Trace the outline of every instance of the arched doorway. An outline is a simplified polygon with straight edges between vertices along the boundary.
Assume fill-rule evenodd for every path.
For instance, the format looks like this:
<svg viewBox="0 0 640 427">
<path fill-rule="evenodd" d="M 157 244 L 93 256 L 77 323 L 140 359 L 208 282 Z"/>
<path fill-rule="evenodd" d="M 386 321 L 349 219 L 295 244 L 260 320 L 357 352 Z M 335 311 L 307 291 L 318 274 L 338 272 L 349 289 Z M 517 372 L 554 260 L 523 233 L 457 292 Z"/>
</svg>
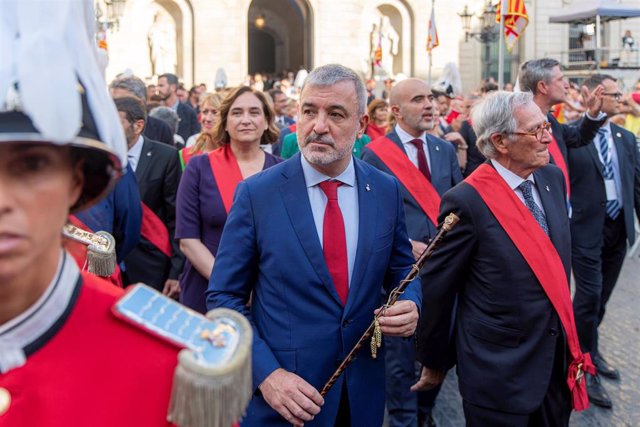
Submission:
<svg viewBox="0 0 640 427">
<path fill-rule="evenodd" d="M 253 0 L 248 10 L 248 72 L 252 74 L 257 73 L 277 73 L 287 70 L 295 71 L 301 68 L 309 69 L 313 67 L 312 60 L 313 20 L 310 6 L 306 0 Z"/>
</svg>

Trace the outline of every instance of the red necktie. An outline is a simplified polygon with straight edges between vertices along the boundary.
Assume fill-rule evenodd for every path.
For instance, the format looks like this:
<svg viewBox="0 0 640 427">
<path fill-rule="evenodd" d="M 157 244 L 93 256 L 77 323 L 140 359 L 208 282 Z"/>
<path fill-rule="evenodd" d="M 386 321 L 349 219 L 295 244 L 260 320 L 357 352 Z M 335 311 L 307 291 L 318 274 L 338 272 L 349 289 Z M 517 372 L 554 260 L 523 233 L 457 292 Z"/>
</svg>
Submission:
<svg viewBox="0 0 640 427">
<path fill-rule="evenodd" d="M 411 144 L 415 146 L 418 152 L 417 154 L 418 162 L 418 168 L 422 174 L 426 177 L 428 181 L 431 181 L 431 176 L 426 157 L 424 150 L 423 141 L 418 138 L 410 141 Z"/>
<path fill-rule="evenodd" d="M 346 302 L 348 293 L 348 264 L 346 239 L 344 222 L 337 198 L 337 189 L 342 183 L 338 181 L 325 181 L 318 184 L 328 198 L 324 214 L 323 233 L 323 252 L 327 266 L 334 283 L 337 292 L 344 306 Z"/>
</svg>

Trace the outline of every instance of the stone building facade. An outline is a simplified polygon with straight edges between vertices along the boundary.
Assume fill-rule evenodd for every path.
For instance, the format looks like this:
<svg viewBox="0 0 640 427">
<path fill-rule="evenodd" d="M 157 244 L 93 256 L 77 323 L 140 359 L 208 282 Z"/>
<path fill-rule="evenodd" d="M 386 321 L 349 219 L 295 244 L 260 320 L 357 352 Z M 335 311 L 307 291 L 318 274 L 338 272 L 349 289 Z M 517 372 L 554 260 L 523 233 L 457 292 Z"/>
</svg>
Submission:
<svg viewBox="0 0 640 427">
<path fill-rule="evenodd" d="M 365 76 L 405 75 L 427 78 L 429 71 L 429 58 L 425 49 L 432 0 L 127 0 L 116 30 L 108 33 L 109 58 L 107 80 L 126 69 L 150 80 L 160 72 L 173 71 L 180 76 L 187 86 L 203 82 L 212 87 L 217 69 L 224 68 L 230 85 L 240 84 L 248 73 L 306 69 L 332 62 L 342 63 L 359 71 Z M 435 12 L 440 44 L 433 52 L 433 79 L 437 78 L 446 62 L 454 62 L 459 66 L 465 93 L 477 87 L 488 70 L 497 69 L 497 45 L 491 47 L 488 57 L 486 46 L 472 38 L 466 42 L 459 15 L 466 4 L 472 12 L 479 13 L 487 0 L 435 0 Z M 507 63 L 507 80 L 514 80 L 518 63 L 524 59 L 550 55 L 560 57 L 560 52 L 569 48 L 570 30 L 567 24 L 548 24 L 549 16 L 562 13 L 571 6 L 589 0 L 526 0 L 530 23 Z M 640 19 L 606 24 L 605 35 L 614 46 L 623 30 L 631 29 L 640 42 Z M 373 54 L 379 44 L 383 53 L 380 66 L 372 68 Z M 639 0 L 621 0 L 621 3 L 637 4 Z"/>
</svg>

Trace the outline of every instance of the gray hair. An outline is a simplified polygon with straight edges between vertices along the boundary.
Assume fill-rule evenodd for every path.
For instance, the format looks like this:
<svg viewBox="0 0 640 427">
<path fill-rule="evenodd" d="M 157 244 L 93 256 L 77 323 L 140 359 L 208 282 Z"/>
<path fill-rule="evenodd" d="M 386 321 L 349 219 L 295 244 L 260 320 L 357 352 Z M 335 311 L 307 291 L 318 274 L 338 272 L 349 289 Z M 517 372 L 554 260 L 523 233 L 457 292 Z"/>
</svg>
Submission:
<svg viewBox="0 0 640 427">
<path fill-rule="evenodd" d="M 358 74 L 350 68 L 337 64 L 328 64 L 314 69 L 306 78 L 301 89 L 301 94 L 306 86 L 330 86 L 343 81 L 349 81 L 353 82 L 358 102 L 358 115 L 361 116 L 366 113 L 367 97 L 366 88 L 362 80 Z"/>
<path fill-rule="evenodd" d="M 126 90 L 139 99 L 146 103 L 147 97 L 147 92 L 145 83 L 139 78 L 134 76 L 128 76 L 124 77 L 120 77 L 113 80 L 109 86 L 110 89 L 121 89 Z"/>
<path fill-rule="evenodd" d="M 560 66 L 560 62 L 551 58 L 541 58 L 527 61 L 521 64 L 517 80 L 519 90 L 523 92 L 531 92 L 536 95 L 537 89 L 537 84 L 541 81 L 548 83 L 552 77 L 552 71 L 554 67 Z"/>
<path fill-rule="evenodd" d="M 497 133 L 504 134 L 509 134 L 516 131 L 518 125 L 513 113 L 516 109 L 533 102 L 533 94 L 529 92 L 512 92 L 498 91 L 490 94 L 472 109 L 472 118 L 473 128 L 477 136 L 477 140 L 476 145 L 478 149 L 486 158 L 491 159 L 496 158 L 498 153 L 490 139 L 492 135 Z"/>
<path fill-rule="evenodd" d="M 165 122 L 169 127 L 173 134 L 177 134 L 178 125 L 180 120 L 178 115 L 172 108 L 164 106 L 161 106 L 154 108 L 149 112 L 149 116 L 156 118 Z"/>
</svg>

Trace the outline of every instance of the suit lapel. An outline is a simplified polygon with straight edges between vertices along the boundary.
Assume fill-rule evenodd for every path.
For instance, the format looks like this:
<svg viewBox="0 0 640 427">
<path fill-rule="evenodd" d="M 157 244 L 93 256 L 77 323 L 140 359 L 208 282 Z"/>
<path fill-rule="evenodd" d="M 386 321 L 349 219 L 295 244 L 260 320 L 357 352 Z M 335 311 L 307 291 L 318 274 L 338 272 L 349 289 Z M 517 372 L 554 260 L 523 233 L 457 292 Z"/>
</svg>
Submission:
<svg viewBox="0 0 640 427">
<path fill-rule="evenodd" d="M 596 136 L 592 142 L 586 146 L 586 148 L 590 155 L 598 172 L 604 179 L 603 170 L 603 164 L 599 157 L 597 145 L 597 140 L 598 136 Z"/>
<path fill-rule="evenodd" d="M 426 138 L 429 155 L 430 163 L 430 173 L 432 178 L 431 180 L 432 182 L 436 181 L 436 178 L 444 175 L 441 169 L 444 166 L 441 157 L 443 151 L 439 141 L 434 137 L 426 133 Z"/>
<path fill-rule="evenodd" d="M 313 268 L 324 285 L 338 304 L 343 305 L 337 293 L 326 264 L 316 229 L 300 160 L 299 153 L 287 161 L 287 167 L 283 171 L 286 180 L 280 187 L 280 193 L 293 228 L 303 249 Z"/>
<path fill-rule="evenodd" d="M 618 169 L 619 177 L 623 187 L 627 184 L 624 182 L 624 178 L 627 174 L 625 172 L 625 168 L 628 164 L 626 160 L 627 158 L 625 151 L 625 146 L 624 146 L 622 133 L 618 130 L 614 128 L 615 125 L 611 124 L 611 132 L 616 151 L 618 163 Z"/>
<path fill-rule="evenodd" d="M 405 148 L 395 130 L 394 130 L 388 134 L 387 138 L 394 142 L 402 151 L 405 155 L 406 156 L 407 154 Z"/>
<path fill-rule="evenodd" d="M 143 141 L 143 146 L 141 152 L 135 172 L 138 183 L 145 182 L 147 173 L 148 173 L 153 156 L 153 143 L 152 145 L 146 137 Z"/>
<path fill-rule="evenodd" d="M 560 229 L 563 225 L 564 222 L 560 216 L 564 210 L 557 207 L 558 201 L 564 197 L 564 195 L 554 193 L 559 192 L 559 190 L 548 181 L 546 175 L 540 171 L 536 171 L 534 174 L 536 187 L 541 200 L 550 234 L 550 237 L 555 247 L 559 247 L 559 242 L 556 240 Z"/>
<path fill-rule="evenodd" d="M 360 296 L 362 292 L 368 292 L 370 289 L 364 289 L 361 285 L 370 257 L 371 251 L 376 233 L 376 227 L 378 211 L 378 200 L 376 194 L 376 188 L 369 180 L 369 173 L 358 161 L 354 159 L 354 163 L 356 175 L 356 181 L 358 197 L 359 213 L 358 240 L 356 252 L 348 297 L 345 309 L 346 314 L 354 303 L 361 300 Z"/>
</svg>

